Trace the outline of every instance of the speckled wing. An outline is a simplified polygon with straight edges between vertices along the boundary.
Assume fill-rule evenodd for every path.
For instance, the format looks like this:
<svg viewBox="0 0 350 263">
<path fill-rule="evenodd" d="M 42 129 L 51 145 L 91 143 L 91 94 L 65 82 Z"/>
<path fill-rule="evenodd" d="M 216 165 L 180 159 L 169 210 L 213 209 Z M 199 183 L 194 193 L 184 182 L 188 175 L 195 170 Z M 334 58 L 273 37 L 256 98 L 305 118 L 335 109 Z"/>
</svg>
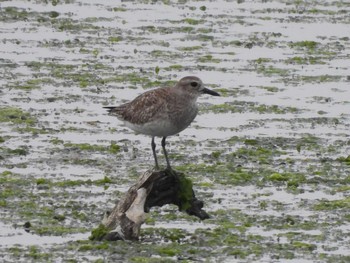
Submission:
<svg viewBox="0 0 350 263">
<path fill-rule="evenodd" d="M 166 88 L 157 89 L 145 92 L 137 97 L 132 101 L 116 107 L 103 107 L 107 108 L 110 115 L 118 117 L 118 119 L 129 122 L 135 124 L 143 124 L 151 121 L 157 118 L 160 114 L 164 114 L 166 111 L 166 103 L 167 99 L 166 96 L 169 95 L 166 90 Z"/>
</svg>

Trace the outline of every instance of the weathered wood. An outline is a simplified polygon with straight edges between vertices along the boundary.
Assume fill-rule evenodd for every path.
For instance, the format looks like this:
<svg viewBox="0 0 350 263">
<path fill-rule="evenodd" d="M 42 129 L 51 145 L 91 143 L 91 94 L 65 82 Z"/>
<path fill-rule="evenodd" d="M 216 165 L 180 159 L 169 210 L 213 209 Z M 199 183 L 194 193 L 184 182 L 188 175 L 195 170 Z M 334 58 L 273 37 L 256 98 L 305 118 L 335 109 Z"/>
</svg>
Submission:
<svg viewBox="0 0 350 263">
<path fill-rule="evenodd" d="M 203 209 L 203 202 L 196 198 L 192 186 L 192 182 L 182 174 L 172 170 L 167 169 L 162 171 L 146 171 L 139 179 L 137 183 L 130 188 L 116 205 L 111 212 L 107 213 L 100 226 L 92 232 L 91 239 L 106 240 L 138 240 L 140 232 L 141 226 L 144 222 L 147 214 L 153 206 L 162 206 L 166 204 L 173 204 L 178 206 L 180 211 L 184 211 L 191 215 L 196 216 L 202 220 L 209 218 L 209 216 Z"/>
</svg>

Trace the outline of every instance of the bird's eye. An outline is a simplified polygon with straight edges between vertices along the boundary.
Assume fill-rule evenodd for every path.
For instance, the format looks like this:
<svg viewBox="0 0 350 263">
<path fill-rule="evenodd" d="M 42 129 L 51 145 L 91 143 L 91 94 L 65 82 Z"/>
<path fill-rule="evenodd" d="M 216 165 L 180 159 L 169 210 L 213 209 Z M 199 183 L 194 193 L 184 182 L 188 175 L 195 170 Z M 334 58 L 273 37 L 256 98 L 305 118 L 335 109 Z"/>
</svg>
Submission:
<svg viewBox="0 0 350 263">
<path fill-rule="evenodd" d="M 189 84 L 193 87 L 197 87 L 198 85 L 198 83 L 196 82 L 192 82 Z"/>
</svg>

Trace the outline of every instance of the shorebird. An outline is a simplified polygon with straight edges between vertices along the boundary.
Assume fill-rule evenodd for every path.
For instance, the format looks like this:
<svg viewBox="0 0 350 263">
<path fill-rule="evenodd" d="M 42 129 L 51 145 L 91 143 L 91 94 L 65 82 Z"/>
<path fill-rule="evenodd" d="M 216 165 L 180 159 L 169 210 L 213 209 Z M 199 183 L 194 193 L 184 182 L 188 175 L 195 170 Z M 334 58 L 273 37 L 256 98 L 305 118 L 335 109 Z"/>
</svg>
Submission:
<svg viewBox="0 0 350 263">
<path fill-rule="evenodd" d="M 207 94 L 215 96 L 220 96 L 220 94 L 214 91 L 204 87 L 203 83 L 198 77 L 192 76 L 188 76 L 183 78 L 172 87 L 163 87 L 147 91 L 138 96 L 133 100 L 119 106 L 111 106 L 105 107 L 108 111 L 110 115 L 115 116 L 125 123 L 123 124 L 137 133 L 139 133 L 152 136 L 151 146 L 155 162 L 155 166 L 158 171 L 159 167 L 156 152 L 155 137 L 162 137 L 161 144 L 166 161 L 168 169 L 171 169 L 167 151 L 165 147 L 167 137 L 173 135 L 177 134 L 187 128 L 195 118 L 198 112 L 197 99 L 201 94 Z"/>
</svg>

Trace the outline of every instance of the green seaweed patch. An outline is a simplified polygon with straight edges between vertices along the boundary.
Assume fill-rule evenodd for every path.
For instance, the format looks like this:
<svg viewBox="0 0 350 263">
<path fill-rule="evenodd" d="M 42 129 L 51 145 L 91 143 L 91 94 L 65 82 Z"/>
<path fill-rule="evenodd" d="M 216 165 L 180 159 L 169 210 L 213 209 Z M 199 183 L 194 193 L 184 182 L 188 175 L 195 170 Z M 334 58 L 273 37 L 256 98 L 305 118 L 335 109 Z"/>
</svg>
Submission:
<svg viewBox="0 0 350 263">
<path fill-rule="evenodd" d="M 10 183 L 14 185 L 19 185 L 23 184 L 25 185 L 29 183 L 27 181 L 22 179 L 19 175 L 15 174 L 10 171 L 2 171 L 4 172 L 0 173 L 0 182 L 1 184 Z"/>
<path fill-rule="evenodd" d="M 291 188 L 296 188 L 300 186 L 301 184 L 306 182 L 306 178 L 304 174 L 292 173 L 273 173 L 264 177 L 264 180 L 272 182 L 286 182 L 288 187 Z"/>
<path fill-rule="evenodd" d="M 320 14 L 333 16 L 338 14 L 340 15 L 342 11 L 343 10 L 337 11 L 329 10 L 325 9 L 313 8 L 309 9 L 306 9 L 305 12 L 312 14 Z M 301 12 L 297 9 L 293 10 L 296 14 L 297 13 Z"/>
<path fill-rule="evenodd" d="M 203 188 L 213 188 L 214 187 L 214 183 L 208 182 L 200 182 L 198 185 Z"/>
<path fill-rule="evenodd" d="M 350 185 L 344 185 L 346 186 L 341 186 L 336 189 L 335 192 L 348 192 L 349 191 L 350 193 Z M 348 178 L 349 180 L 350 182 L 350 177 Z"/>
<path fill-rule="evenodd" d="M 263 65 L 259 65 L 256 70 L 258 72 L 256 73 L 262 74 L 266 76 L 271 76 L 275 75 L 280 76 L 288 76 L 291 74 L 291 70 L 289 69 L 278 68 L 271 65 L 267 66 Z"/>
<path fill-rule="evenodd" d="M 64 147 L 69 148 L 74 148 L 78 149 L 82 151 L 106 151 L 106 146 L 98 145 L 94 145 L 87 143 L 76 144 L 72 143 L 66 143 L 65 142 Z"/>
<path fill-rule="evenodd" d="M 172 65 L 163 69 L 170 71 L 174 71 L 174 70 L 178 71 L 183 69 L 183 66 L 178 64 L 173 64 L 175 65 Z"/>
<path fill-rule="evenodd" d="M 294 229 L 300 231 L 300 229 L 305 230 L 312 230 L 317 229 L 321 226 L 319 226 L 317 221 L 313 220 L 305 220 L 303 217 L 299 216 L 284 215 L 283 217 L 271 219 L 270 217 L 269 222 L 270 223 L 266 222 L 266 228 L 267 230 L 274 229 Z M 277 201 L 275 201 L 271 204 L 274 205 L 276 210 L 282 211 L 286 211 L 286 206 L 284 206 L 284 204 Z"/>
<path fill-rule="evenodd" d="M 255 146 L 248 147 L 250 148 L 244 147 L 238 148 L 234 153 L 230 154 L 231 156 L 239 158 L 243 157 L 251 160 L 258 161 L 261 163 L 270 163 L 271 159 L 276 156 L 279 156 L 284 153 L 282 151 L 274 150 L 269 149 L 262 146 L 255 147 Z"/>
<path fill-rule="evenodd" d="M 40 247 L 36 246 L 30 246 L 27 253 L 25 253 L 24 257 L 32 258 L 34 260 L 42 260 L 49 261 L 49 260 L 52 255 L 49 253 L 45 253 L 40 251 Z"/>
<path fill-rule="evenodd" d="M 121 148 L 120 146 L 113 142 L 112 141 L 109 147 L 108 152 L 112 153 L 110 154 L 115 154 L 120 152 Z"/>
<path fill-rule="evenodd" d="M 261 104 L 256 107 L 255 108 L 257 112 L 262 113 L 271 113 L 280 114 L 293 113 L 297 113 L 301 111 L 297 108 L 293 107 L 283 107 L 276 105 L 265 105 Z"/>
<path fill-rule="evenodd" d="M 296 78 L 303 82 L 308 83 L 317 83 L 334 82 L 338 82 L 344 78 L 344 76 L 340 75 L 329 75 L 325 74 L 327 75 L 311 76 L 296 76 Z"/>
<path fill-rule="evenodd" d="M 5 156 L 7 155 L 24 156 L 28 154 L 28 148 L 24 146 L 19 148 L 13 149 L 12 149 L 4 147 L 0 147 L 0 151 L 3 153 L 1 154 Z"/>
<path fill-rule="evenodd" d="M 143 84 L 143 88 L 147 89 L 152 88 L 165 86 L 168 85 L 163 82 L 158 80 L 154 80 L 156 81 L 149 81 Z"/>
<path fill-rule="evenodd" d="M 173 59 L 178 59 L 179 57 L 179 53 L 177 52 L 171 52 L 167 50 L 168 51 L 162 50 L 154 50 L 152 51 L 151 51 L 150 55 L 153 57 L 158 58 L 162 58 L 162 59 L 166 58 Z"/>
<path fill-rule="evenodd" d="M 29 91 L 34 89 L 38 89 L 42 87 L 40 86 L 43 86 L 54 83 L 54 80 L 50 78 L 37 78 L 35 79 L 31 79 L 27 80 L 24 82 L 16 82 L 12 84 L 8 85 L 12 88 Z"/>
<path fill-rule="evenodd" d="M 19 65 L 11 60 L 9 59 L 0 58 L 0 68 L 2 68 L 6 69 L 6 68 L 10 69 L 14 69 L 18 67 Z"/>
<path fill-rule="evenodd" d="M 156 250 L 160 255 L 164 256 L 173 257 L 181 253 L 180 249 L 175 246 L 172 244 L 170 245 L 164 245 L 160 247 L 156 248 Z"/>
<path fill-rule="evenodd" d="M 116 154 L 116 153 L 120 152 L 120 146 L 113 142 L 110 142 L 112 143 L 108 146 L 98 145 L 86 143 L 77 144 L 71 143 L 66 143 L 65 142 L 64 147 L 75 149 L 78 149 L 82 151 L 91 151 L 104 152 L 108 152 L 112 154 Z M 54 142 L 56 142 L 55 139 Z"/>
<path fill-rule="evenodd" d="M 323 234 L 318 235 L 312 234 L 308 234 L 304 232 L 295 230 L 297 231 L 290 231 L 285 233 L 281 233 L 277 235 L 280 237 L 285 237 L 291 241 L 309 240 L 318 241 L 324 241 L 325 239 L 325 235 Z"/>
<path fill-rule="evenodd" d="M 272 86 L 259 86 L 259 88 L 266 90 L 266 91 L 275 93 L 279 91 L 280 91 L 280 89 L 276 87 Z"/>
<path fill-rule="evenodd" d="M 10 246 L 8 250 L 13 257 L 17 257 L 18 258 L 25 254 L 25 248 L 23 247 L 16 246 L 12 246 L 11 248 Z"/>
<path fill-rule="evenodd" d="M 272 105 L 260 104 L 252 102 L 242 101 L 235 101 L 233 102 L 227 102 L 223 104 L 209 105 L 201 110 L 205 112 L 224 113 L 230 112 L 233 113 L 256 112 L 257 112 L 261 114 L 269 113 L 280 114 L 293 113 L 297 113 L 301 111 L 300 109 L 293 107 L 284 107 L 276 105 Z"/>
<path fill-rule="evenodd" d="M 348 157 L 341 157 L 337 158 L 337 162 L 338 161 L 342 163 L 345 163 L 346 165 L 350 165 L 350 155 L 346 156 Z"/>
<path fill-rule="evenodd" d="M 57 18 L 60 14 L 61 13 L 54 11 L 52 11 L 48 13 L 50 18 Z"/>
<path fill-rule="evenodd" d="M 79 32 L 91 30 L 92 31 L 96 31 L 100 30 L 100 27 L 93 24 L 94 21 L 89 21 L 89 17 L 84 22 L 77 20 L 72 19 L 72 18 L 63 17 L 61 18 L 51 19 L 50 23 L 56 30 L 61 31 L 66 31 Z"/>
<path fill-rule="evenodd" d="M 253 172 L 249 171 L 245 171 L 245 169 L 239 168 L 235 170 L 237 171 L 227 173 L 225 177 L 225 179 L 223 179 L 223 184 L 236 185 L 240 185 L 245 184 L 252 181 L 255 175 L 256 176 Z"/>
<path fill-rule="evenodd" d="M 190 52 L 200 50 L 204 49 L 203 48 L 202 46 L 189 46 L 185 47 L 182 47 L 176 48 L 181 51 Z"/>
<path fill-rule="evenodd" d="M 109 250 L 110 248 L 110 244 L 107 242 L 101 242 L 103 243 L 98 243 L 82 244 L 78 249 L 79 251 L 84 252 L 88 251 L 103 250 Z M 102 262 L 104 262 L 103 260 Z"/>
<path fill-rule="evenodd" d="M 290 64 L 307 65 L 324 64 L 326 64 L 327 63 L 323 61 L 321 57 L 309 56 L 305 57 L 295 56 L 296 57 L 289 58 L 286 60 L 285 61 L 286 64 Z"/>
<path fill-rule="evenodd" d="M 211 154 L 211 155 L 214 159 L 218 159 L 222 153 L 219 151 L 213 151 Z"/>
<path fill-rule="evenodd" d="M 36 181 L 37 186 L 38 185 L 43 185 L 51 183 L 49 182 L 51 181 L 45 178 L 37 178 Z"/>
<path fill-rule="evenodd" d="M 311 50 L 315 50 L 320 44 L 320 43 L 313 41 L 300 41 L 296 42 L 293 42 L 289 44 L 290 47 L 298 49 L 305 49 L 310 51 Z"/>
<path fill-rule="evenodd" d="M 214 173 L 215 175 L 212 180 L 216 183 L 227 185 L 237 185 L 246 184 L 247 182 L 251 182 L 254 178 L 258 178 L 256 173 L 247 170 L 241 167 L 237 168 L 237 169 L 232 167 L 232 156 L 230 156 L 225 164 L 220 163 L 211 165 L 203 163 L 204 164 L 186 164 L 188 165 L 177 166 L 177 169 L 183 171 L 200 174 L 203 176 L 212 176 Z M 207 184 L 203 183 L 203 187 L 211 187 L 212 185 L 211 183 Z M 202 184 L 199 182 L 200 186 Z"/>
<path fill-rule="evenodd" d="M 64 141 L 60 139 L 59 140 L 56 136 L 56 138 L 53 138 L 50 140 L 50 144 L 51 143 L 55 145 L 64 144 Z"/>
<path fill-rule="evenodd" d="M 18 128 L 14 129 L 20 133 L 31 133 L 33 135 L 44 134 L 48 134 L 49 132 L 50 131 L 45 128 L 46 127 L 41 128 L 37 128 L 29 126 L 25 126 L 27 127 L 16 127 Z"/>
<path fill-rule="evenodd" d="M 24 124 L 31 125 L 35 124 L 36 120 L 36 119 L 26 112 L 21 109 L 13 107 L 7 107 L 5 108 L 0 108 L 0 122 L 10 122 L 16 124 Z"/>
<path fill-rule="evenodd" d="M 71 86 L 71 82 L 77 83 L 82 89 L 88 86 L 97 86 L 102 85 L 109 81 L 109 79 L 104 79 L 100 78 L 98 74 L 92 72 L 103 69 L 105 70 L 110 68 L 100 63 L 92 63 L 84 64 L 78 68 L 76 65 L 55 63 L 56 62 L 37 62 L 27 62 L 26 65 L 34 71 L 40 71 L 40 69 L 46 69 L 50 72 L 50 76 L 51 76 L 55 79 L 61 79 L 65 81 L 60 83 L 60 85 L 67 86 Z M 29 80 L 32 82 L 37 81 L 33 83 L 36 85 L 51 83 L 55 83 L 53 79 L 42 78 L 42 79 Z M 99 53 L 99 49 L 91 49 L 81 48 L 78 52 L 89 54 L 91 54 L 96 57 Z M 110 81 L 114 81 L 115 78 L 120 78 L 120 75 L 110 78 Z"/>
<path fill-rule="evenodd" d="M 196 40 L 197 41 L 203 42 L 212 41 L 214 40 L 214 36 L 206 34 L 190 34 L 185 37 L 188 39 L 194 41 Z"/>
<path fill-rule="evenodd" d="M 42 69 L 48 69 L 52 71 L 56 70 L 63 71 L 72 72 L 77 67 L 74 65 L 66 64 L 62 64 L 51 62 L 50 62 L 31 61 L 28 62 L 25 62 L 25 65 L 29 68 L 34 71 L 39 71 Z"/>
<path fill-rule="evenodd" d="M 205 22 L 205 20 L 201 20 L 189 18 L 187 18 L 181 21 L 178 22 L 182 23 L 186 23 L 192 25 L 197 25 Z"/>
<path fill-rule="evenodd" d="M 253 145 L 254 146 L 259 145 L 259 141 L 256 139 L 245 139 L 244 142 L 245 145 Z"/>
<path fill-rule="evenodd" d="M 272 174 L 266 178 L 267 180 L 272 181 L 288 181 L 288 177 L 287 175 L 283 175 L 279 173 L 274 173 Z"/>
<path fill-rule="evenodd" d="M 177 262 L 174 260 L 172 260 L 168 258 L 154 258 L 147 256 L 135 256 L 131 255 L 129 261 L 135 263 L 164 263 Z M 187 261 L 182 261 L 185 262 Z"/>
<path fill-rule="evenodd" d="M 89 240 L 93 240 L 100 241 L 108 234 L 110 230 L 103 224 L 100 224 L 99 226 L 91 231 L 91 236 L 89 236 Z"/>
<path fill-rule="evenodd" d="M 4 207 L 3 208 L 7 206 L 7 201 L 5 199 L 1 199 L 0 202 L 0 207 Z"/>
<path fill-rule="evenodd" d="M 193 198 L 193 185 L 192 181 L 181 174 L 181 175 L 178 176 L 179 182 L 179 189 L 177 193 L 177 196 L 180 202 L 179 203 L 179 209 L 180 211 L 184 211 L 190 208 L 191 206 L 191 202 Z"/>
<path fill-rule="evenodd" d="M 24 8 L 10 7 L 5 7 L 5 8 L 1 10 L 1 16 L 0 21 L 7 22 L 9 22 L 13 20 L 16 21 L 20 21 L 27 20 L 29 15 L 29 14 Z"/>
<path fill-rule="evenodd" d="M 345 209 L 349 209 L 350 207 L 350 197 L 348 197 L 343 199 L 337 200 L 330 200 L 332 201 L 327 200 L 323 200 L 314 206 L 314 209 L 319 211 L 322 210 L 330 210 Z"/>
<path fill-rule="evenodd" d="M 248 256 L 257 256 L 263 254 L 263 246 L 256 244 L 261 240 L 261 236 L 255 235 L 245 235 L 233 233 L 231 230 L 225 227 L 218 227 L 214 229 L 197 229 L 194 234 L 196 240 L 200 240 L 200 242 L 204 242 L 205 246 L 211 247 L 222 246 L 226 247 L 226 249 L 224 248 L 220 251 L 220 255 L 230 255 L 231 252 L 236 256 L 242 259 L 246 258 Z M 203 258 L 209 258 L 211 251 L 206 251 L 203 249 L 200 251 Z M 231 248 L 234 247 L 234 249 Z"/>
<path fill-rule="evenodd" d="M 222 61 L 219 59 L 215 58 L 211 55 L 204 55 L 206 56 L 199 57 L 197 60 L 198 63 L 219 63 Z"/>
<path fill-rule="evenodd" d="M 322 144 L 319 138 L 311 134 L 306 134 L 301 138 L 296 141 L 296 149 L 299 153 L 303 149 L 307 150 L 311 150 L 320 149 L 320 145 Z"/>
<path fill-rule="evenodd" d="M 213 29 L 211 28 L 205 27 L 203 28 L 198 28 L 197 32 L 198 30 L 198 33 L 204 34 L 207 34 L 213 32 Z"/>
<path fill-rule="evenodd" d="M 28 178 L 25 180 L 20 176 L 7 172 L 2 174 L 6 176 L 0 176 L 0 184 L 4 185 L 4 190 L 0 192 L 0 199 L 6 201 L 5 206 L 9 209 L 15 209 L 16 213 L 11 213 L 11 220 L 19 218 L 22 220 L 31 220 L 30 231 L 36 234 L 45 235 L 59 235 L 86 232 L 86 229 L 82 227 L 66 226 L 62 225 L 62 223 L 66 218 L 66 213 L 62 214 L 58 214 L 55 208 L 47 205 L 47 200 L 44 205 L 42 202 L 42 198 L 51 198 L 52 196 L 46 192 L 42 191 L 35 194 L 28 192 L 22 190 L 25 189 L 33 189 L 30 187 L 25 187 L 34 183 L 33 179 Z M 45 181 L 39 178 L 35 181 L 39 185 L 46 184 L 50 185 L 50 181 Z M 81 219 L 74 216 L 72 212 L 73 218 Z M 55 205 L 59 205 L 59 203 Z"/>
<path fill-rule="evenodd" d="M 2 13 L 0 21 L 10 22 L 11 21 L 24 21 L 33 20 L 38 22 L 41 23 L 49 21 L 50 19 L 54 20 L 56 18 L 60 15 L 59 13 L 55 11 L 45 12 L 30 12 L 22 8 L 12 7 L 6 7 Z M 59 1 L 57 0 L 50 0 L 51 4 L 54 5 Z"/>
<path fill-rule="evenodd" d="M 267 63 L 272 61 L 272 59 L 268 58 L 259 58 L 257 59 L 252 61 L 253 63 L 258 64 L 262 64 Z"/>
<path fill-rule="evenodd" d="M 182 24 L 197 25 L 202 24 L 206 21 L 201 19 L 186 18 L 182 20 L 169 20 L 170 23 L 175 24 Z"/>
<path fill-rule="evenodd" d="M 5 207 L 9 208 L 13 207 L 14 203 L 10 200 L 13 198 L 17 198 L 23 195 L 23 191 L 22 187 L 27 187 L 30 183 L 19 176 L 9 171 L 5 171 L 0 174 L 0 184 L 2 188 L 0 192 L 0 201 L 1 199 L 0 205 L 1 207 Z"/>
<path fill-rule="evenodd" d="M 121 12 L 125 12 L 129 10 L 123 7 L 115 7 L 110 10 L 108 8 L 108 11 Z"/>
<path fill-rule="evenodd" d="M 235 88 L 217 88 L 216 86 L 212 86 L 211 88 L 215 88 L 215 92 L 216 91 L 223 97 L 235 97 L 244 96 L 248 96 L 250 93 L 249 89 Z"/>
<path fill-rule="evenodd" d="M 317 248 L 318 247 L 314 244 L 310 244 L 305 242 L 295 241 L 293 243 L 292 241 L 292 246 L 296 248 L 297 249 L 312 251 L 316 250 Z"/>
<path fill-rule="evenodd" d="M 176 32 L 182 32 L 189 33 L 195 31 L 195 28 L 192 26 L 171 27 L 167 27 L 157 26 L 158 27 L 153 26 L 142 26 L 138 28 L 142 30 L 142 31 L 146 31 L 152 33 L 168 34 L 172 34 Z M 165 45 L 168 46 L 168 44 Z"/>
<path fill-rule="evenodd" d="M 86 228 L 79 227 L 77 228 L 68 226 L 64 226 L 59 224 L 61 220 L 58 219 L 60 218 L 56 216 L 58 215 L 54 215 L 53 217 L 52 215 L 52 219 L 56 219 L 56 223 L 49 220 L 46 222 L 47 224 L 46 226 L 40 225 L 34 225 L 31 227 L 31 231 L 38 235 L 50 235 L 59 236 L 73 234 L 77 233 L 86 232 Z"/>
</svg>

